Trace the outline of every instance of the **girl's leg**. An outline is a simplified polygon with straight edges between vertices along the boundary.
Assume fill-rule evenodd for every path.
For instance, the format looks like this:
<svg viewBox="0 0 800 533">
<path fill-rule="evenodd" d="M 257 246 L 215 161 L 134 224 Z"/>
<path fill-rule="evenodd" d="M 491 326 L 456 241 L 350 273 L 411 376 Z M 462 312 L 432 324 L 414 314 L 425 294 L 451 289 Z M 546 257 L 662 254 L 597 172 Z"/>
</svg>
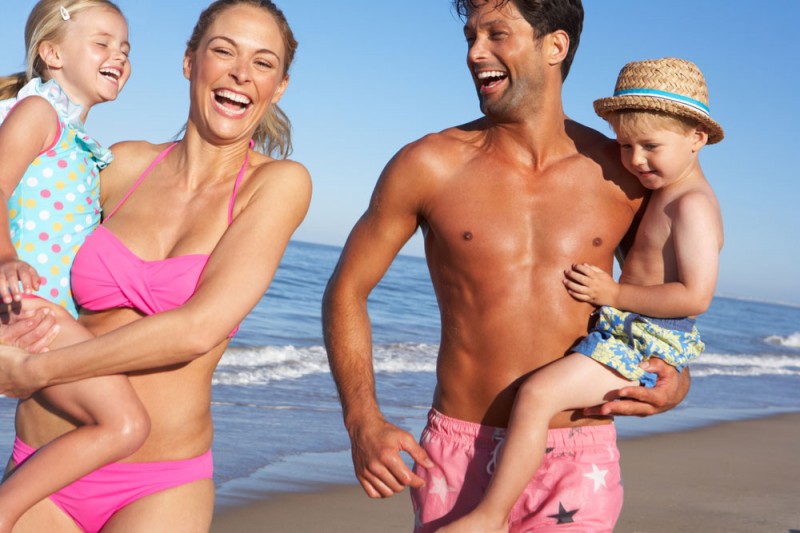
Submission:
<svg viewBox="0 0 800 533">
<path fill-rule="evenodd" d="M 141 447 L 149 432 L 149 417 L 125 375 L 114 375 L 94 378 L 48 388 L 39 393 L 47 404 L 80 426 L 44 446 L 20 467 L 14 470 L 0 486 L 0 532 L 9 531 L 16 521 L 35 504 L 49 495 L 101 466 L 127 457 Z M 54 348 L 77 343 L 91 338 L 91 334 L 59 308 L 56 313 L 60 333 L 53 344 Z"/>
<path fill-rule="evenodd" d="M 589 407 L 602 403 L 610 392 L 633 383 L 607 367 L 582 354 L 573 353 L 538 370 L 521 385 L 516 397 L 508 427 L 505 441 L 500 450 L 496 469 L 481 503 L 473 512 L 440 531 L 473 531 L 477 532 L 508 531 L 508 520 L 511 510 L 540 465 L 545 452 L 549 423 L 553 416 L 565 410 Z"/>
</svg>

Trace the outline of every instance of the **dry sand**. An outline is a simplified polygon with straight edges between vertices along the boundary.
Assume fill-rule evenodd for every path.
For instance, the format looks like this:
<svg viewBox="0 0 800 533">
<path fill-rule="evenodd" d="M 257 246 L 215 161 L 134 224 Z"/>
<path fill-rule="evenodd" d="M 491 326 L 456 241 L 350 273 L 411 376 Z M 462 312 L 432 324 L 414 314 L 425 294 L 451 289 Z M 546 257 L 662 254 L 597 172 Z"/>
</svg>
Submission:
<svg viewBox="0 0 800 533">
<path fill-rule="evenodd" d="M 762 419 L 722 423 L 715 426 L 691 431 L 624 440 L 620 442 L 625 493 L 625 503 L 615 533 L 723 532 L 728 533 L 800 533 L 800 414 L 789 414 Z M 253 532 L 288 533 L 320 532 L 333 533 L 370 532 L 410 532 L 414 523 L 407 491 L 387 500 L 371 500 L 356 486 L 320 487 L 320 492 L 312 493 L 271 495 L 268 499 L 247 506 L 218 513 L 212 525 L 212 533 L 249 533 Z"/>
</svg>

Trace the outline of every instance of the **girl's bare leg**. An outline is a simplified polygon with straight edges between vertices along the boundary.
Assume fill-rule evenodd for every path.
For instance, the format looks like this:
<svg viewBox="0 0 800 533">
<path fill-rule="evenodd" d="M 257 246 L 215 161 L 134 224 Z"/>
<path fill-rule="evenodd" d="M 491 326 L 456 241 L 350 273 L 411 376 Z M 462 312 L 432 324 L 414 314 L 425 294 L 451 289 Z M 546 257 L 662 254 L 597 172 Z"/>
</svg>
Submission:
<svg viewBox="0 0 800 533">
<path fill-rule="evenodd" d="M 508 427 L 506 438 L 499 453 L 497 467 L 482 500 L 473 512 L 438 531 L 445 532 L 507 532 L 509 513 L 540 465 L 545 452 L 549 424 L 552 417 L 562 411 L 593 406 L 604 402 L 608 393 L 632 383 L 607 367 L 582 354 L 570 354 L 536 371 L 523 383 L 517 394 Z"/>
<path fill-rule="evenodd" d="M 78 428 L 59 437 L 41 448 L 21 466 L 13 470 L 0 486 L 0 533 L 10 531 L 16 521 L 29 509 L 49 495 L 103 465 L 123 459 L 137 450 L 143 443 L 149 432 L 149 417 L 125 375 L 113 375 L 94 378 L 48 388 L 39 393 L 47 404 L 79 424 Z M 92 335 L 63 310 L 52 305 L 60 331 L 53 344 L 53 348 L 74 344 L 89 339 Z M 35 299 L 29 305 L 51 305 Z"/>
</svg>

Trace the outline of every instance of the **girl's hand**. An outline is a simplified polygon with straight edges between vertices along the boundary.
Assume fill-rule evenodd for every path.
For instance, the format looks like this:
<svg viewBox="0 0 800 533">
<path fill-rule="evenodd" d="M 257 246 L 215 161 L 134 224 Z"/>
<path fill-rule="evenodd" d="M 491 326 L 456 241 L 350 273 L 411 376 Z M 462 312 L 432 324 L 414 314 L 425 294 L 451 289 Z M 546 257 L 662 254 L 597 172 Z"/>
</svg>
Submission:
<svg viewBox="0 0 800 533">
<path fill-rule="evenodd" d="M 584 263 L 582 264 L 573 264 L 571 269 L 564 271 L 565 278 L 563 282 L 570 296 L 579 301 L 590 303 L 597 306 L 607 305 L 617 307 L 615 303 L 619 292 L 619 286 L 607 272 L 593 265 Z"/>
<path fill-rule="evenodd" d="M 30 294 L 34 291 L 39 289 L 40 283 L 40 277 L 35 269 L 29 264 L 14 257 L 10 259 L 0 262 L 0 297 L 5 304 L 10 304 L 13 302 L 20 302 L 22 294 Z"/>
</svg>

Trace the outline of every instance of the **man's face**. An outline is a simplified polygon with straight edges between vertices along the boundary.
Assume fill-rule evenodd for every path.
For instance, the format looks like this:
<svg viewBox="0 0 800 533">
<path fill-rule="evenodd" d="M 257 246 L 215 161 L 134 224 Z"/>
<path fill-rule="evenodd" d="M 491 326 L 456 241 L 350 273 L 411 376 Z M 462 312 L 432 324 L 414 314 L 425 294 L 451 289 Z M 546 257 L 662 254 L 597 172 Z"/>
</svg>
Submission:
<svg viewBox="0 0 800 533">
<path fill-rule="evenodd" d="M 474 9 L 463 28 L 468 45 L 467 63 L 475 84 L 483 113 L 498 121 L 512 120 L 526 107 L 526 102 L 534 102 L 544 86 L 545 63 L 541 42 L 535 39 L 534 30 L 511 1 L 497 8 L 494 0 L 487 0 Z"/>
</svg>

